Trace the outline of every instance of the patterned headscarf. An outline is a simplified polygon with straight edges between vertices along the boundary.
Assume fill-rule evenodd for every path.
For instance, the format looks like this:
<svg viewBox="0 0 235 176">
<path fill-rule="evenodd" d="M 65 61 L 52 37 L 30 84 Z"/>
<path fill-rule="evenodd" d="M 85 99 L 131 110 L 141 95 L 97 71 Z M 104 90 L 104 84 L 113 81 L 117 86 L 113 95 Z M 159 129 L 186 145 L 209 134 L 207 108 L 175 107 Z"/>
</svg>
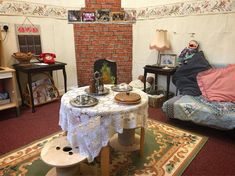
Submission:
<svg viewBox="0 0 235 176">
<path fill-rule="evenodd" d="M 198 42 L 195 40 L 191 40 L 188 45 L 188 47 L 184 48 L 181 52 L 178 59 L 178 62 L 183 63 L 187 62 L 188 59 L 192 58 L 193 55 L 198 52 L 199 46 Z"/>
</svg>

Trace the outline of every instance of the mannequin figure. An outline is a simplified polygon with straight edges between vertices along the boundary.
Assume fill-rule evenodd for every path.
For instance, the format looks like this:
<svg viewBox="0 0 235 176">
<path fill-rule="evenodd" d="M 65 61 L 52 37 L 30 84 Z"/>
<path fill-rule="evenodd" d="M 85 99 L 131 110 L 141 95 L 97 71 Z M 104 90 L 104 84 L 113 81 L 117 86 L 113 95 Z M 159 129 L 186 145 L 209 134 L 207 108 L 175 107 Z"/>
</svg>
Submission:
<svg viewBox="0 0 235 176">
<path fill-rule="evenodd" d="M 186 48 L 184 48 L 181 52 L 179 56 L 178 61 L 181 66 L 181 64 L 185 64 L 189 61 L 188 60 L 192 58 L 194 54 L 198 52 L 199 46 L 198 42 L 195 40 L 191 40 Z"/>
</svg>

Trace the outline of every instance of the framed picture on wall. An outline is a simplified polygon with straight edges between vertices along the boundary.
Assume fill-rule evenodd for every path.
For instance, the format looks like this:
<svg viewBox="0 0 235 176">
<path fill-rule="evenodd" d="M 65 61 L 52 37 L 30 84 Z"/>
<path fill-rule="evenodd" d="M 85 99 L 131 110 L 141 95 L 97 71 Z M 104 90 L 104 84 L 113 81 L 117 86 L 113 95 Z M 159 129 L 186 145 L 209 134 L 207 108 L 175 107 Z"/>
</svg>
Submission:
<svg viewBox="0 0 235 176">
<path fill-rule="evenodd" d="M 25 53 L 31 52 L 32 54 L 37 55 L 41 54 L 42 53 L 41 36 L 40 27 L 39 25 L 25 24 L 15 24 L 15 28 L 17 37 L 18 51 Z"/>
<path fill-rule="evenodd" d="M 110 20 L 110 10 L 108 9 L 100 9 L 96 11 L 96 18 L 98 22 L 109 22 Z"/>
<path fill-rule="evenodd" d="M 113 12 L 112 11 L 111 16 L 112 21 L 117 22 L 124 21 L 125 13 L 123 12 Z"/>
<path fill-rule="evenodd" d="M 124 14 L 125 13 L 124 21 L 125 20 L 126 21 L 135 22 L 136 21 L 136 17 L 137 13 L 136 10 L 125 10 Z"/>
<path fill-rule="evenodd" d="M 95 12 L 83 12 L 82 15 L 82 21 L 85 22 L 92 22 L 96 21 L 96 19 Z"/>
<path fill-rule="evenodd" d="M 81 20 L 81 11 L 79 10 L 68 10 L 68 22 L 80 22 Z"/>
<path fill-rule="evenodd" d="M 160 66 L 165 67 L 175 67 L 176 65 L 176 59 L 177 55 L 175 54 L 160 54 Z"/>
</svg>

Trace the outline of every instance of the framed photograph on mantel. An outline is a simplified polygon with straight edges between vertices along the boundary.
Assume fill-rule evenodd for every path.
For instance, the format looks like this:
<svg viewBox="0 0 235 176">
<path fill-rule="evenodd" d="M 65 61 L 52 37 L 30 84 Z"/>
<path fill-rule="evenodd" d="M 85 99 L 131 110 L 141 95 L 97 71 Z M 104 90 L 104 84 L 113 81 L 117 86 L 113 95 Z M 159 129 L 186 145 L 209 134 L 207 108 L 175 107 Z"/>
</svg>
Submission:
<svg viewBox="0 0 235 176">
<path fill-rule="evenodd" d="M 96 21 L 96 19 L 95 12 L 83 12 L 82 15 L 82 21 L 85 22 L 92 22 Z"/>
<path fill-rule="evenodd" d="M 68 22 L 80 22 L 81 20 L 81 11 L 79 10 L 68 10 Z"/>
<path fill-rule="evenodd" d="M 96 11 L 96 18 L 98 22 L 109 22 L 110 20 L 110 10 L 108 9 L 100 9 Z"/>
<path fill-rule="evenodd" d="M 111 16 L 112 21 L 116 22 L 120 22 L 124 21 L 125 13 L 123 12 L 113 12 L 112 11 Z"/>
<path fill-rule="evenodd" d="M 160 66 L 163 67 L 175 67 L 176 65 L 176 59 L 177 55 L 175 54 L 160 54 Z"/>
</svg>

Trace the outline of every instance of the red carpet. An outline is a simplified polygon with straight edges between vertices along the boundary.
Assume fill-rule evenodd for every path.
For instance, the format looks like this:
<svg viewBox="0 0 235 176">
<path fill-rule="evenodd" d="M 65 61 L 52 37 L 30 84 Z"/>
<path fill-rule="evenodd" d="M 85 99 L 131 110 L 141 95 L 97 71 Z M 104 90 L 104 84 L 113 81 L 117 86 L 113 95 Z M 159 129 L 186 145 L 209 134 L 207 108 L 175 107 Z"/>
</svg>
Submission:
<svg viewBox="0 0 235 176">
<path fill-rule="evenodd" d="M 183 174 L 184 176 L 193 175 L 204 175 L 208 176 L 221 175 L 234 175 L 235 171 L 234 165 L 235 161 L 235 130 L 229 131 L 222 131 L 214 129 L 208 127 L 204 127 L 188 122 L 184 122 L 177 120 L 167 120 L 164 114 L 161 109 L 149 108 L 149 117 L 172 125 L 204 135 L 209 137 L 208 141 L 196 157 L 188 167 Z M 15 116 L 15 109 L 0 111 L 0 155 L 20 147 L 40 138 L 44 137 L 59 130 L 58 120 L 60 101 L 55 102 L 36 107 L 36 112 L 31 114 L 31 109 L 25 107 L 21 108 L 21 113 L 19 117 Z"/>
<path fill-rule="evenodd" d="M 27 144 L 33 141 L 41 138 L 51 134 L 60 130 L 58 123 L 60 101 L 55 102 L 36 107 L 36 112 L 32 113 L 30 108 L 26 107 L 21 108 L 20 116 L 16 117 L 15 113 L 15 109 L 6 110 L 4 111 L 0 111 L 0 155 L 22 146 Z"/>
</svg>

